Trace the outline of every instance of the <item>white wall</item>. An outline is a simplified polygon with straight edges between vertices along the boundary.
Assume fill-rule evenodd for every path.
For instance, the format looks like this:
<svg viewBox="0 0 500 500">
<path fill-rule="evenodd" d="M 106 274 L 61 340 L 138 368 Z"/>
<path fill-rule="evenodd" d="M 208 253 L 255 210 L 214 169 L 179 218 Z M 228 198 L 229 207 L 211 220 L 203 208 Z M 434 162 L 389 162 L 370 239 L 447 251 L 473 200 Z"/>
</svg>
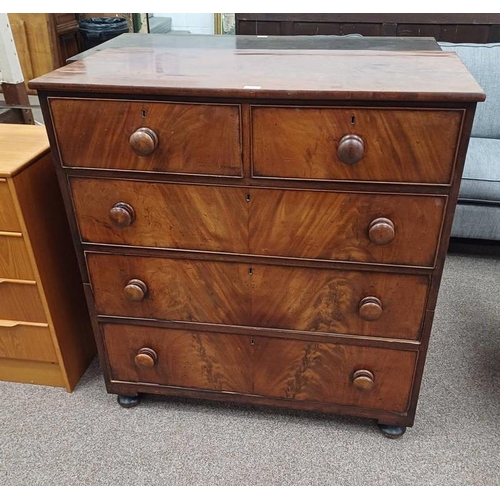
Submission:
<svg viewBox="0 0 500 500">
<path fill-rule="evenodd" d="M 214 34 L 214 14 L 212 13 L 153 13 L 154 17 L 168 17 L 172 18 L 172 30 L 186 30 L 194 34 Z"/>
</svg>

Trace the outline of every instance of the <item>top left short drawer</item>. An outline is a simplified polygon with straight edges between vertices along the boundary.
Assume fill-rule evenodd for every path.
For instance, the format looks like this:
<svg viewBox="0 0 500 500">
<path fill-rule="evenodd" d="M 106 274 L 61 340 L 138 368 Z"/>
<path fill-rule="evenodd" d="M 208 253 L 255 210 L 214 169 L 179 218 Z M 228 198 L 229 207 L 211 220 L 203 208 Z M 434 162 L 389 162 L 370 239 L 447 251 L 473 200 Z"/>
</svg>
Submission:
<svg viewBox="0 0 500 500">
<path fill-rule="evenodd" d="M 68 167 L 81 167 L 120 170 L 140 170 L 176 174 L 242 177 L 242 150 L 240 105 L 113 100 L 108 99 L 48 98 L 54 128 L 57 139 L 62 165 Z"/>
</svg>

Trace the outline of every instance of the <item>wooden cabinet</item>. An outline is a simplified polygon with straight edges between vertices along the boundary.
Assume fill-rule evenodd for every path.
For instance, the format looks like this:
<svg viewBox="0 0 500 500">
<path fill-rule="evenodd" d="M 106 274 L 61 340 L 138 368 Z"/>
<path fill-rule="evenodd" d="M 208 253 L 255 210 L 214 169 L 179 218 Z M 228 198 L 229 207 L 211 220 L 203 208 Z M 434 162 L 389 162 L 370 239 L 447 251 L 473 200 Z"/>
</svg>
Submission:
<svg viewBox="0 0 500 500">
<path fill-rule="evenodd" d="M 28 81 L 33 78 L 44 74 L 66 64 L 66 60 L 82 51 L 78 28 L 77 14 L 65 13 L 46 14 L 40 13 L 10 13 L 8 15 L 14 39 L 26 86 Z M 29 94 L 34 92 L 27 87 Z"/>
<path fill-rule="evenodd" d="M 45 128 L 40 126 L 1 124 L 0 129 L 0 380 L 32 383 L 65 387 L 69 392 L 73 389 L 95 354 L 95 346 L 75 255 L 53 164 Z"/>
<path fill-rule="evenodd" d="M 79 260 L 108 392 L 118 394 L 122 406 L 136 405 L 140 393 L 171 394 L 342 413 L 376 419 L 388 436 L 398 436 L 413 424 L 445 255 L 476 102 L 484 99 L 484 94 L 454 54 L 441 52 L 435 43 L 423 53 L 417 40 L 404 40 L 413 50 L 389 50 L 399 43 L 392 41 L 386 50 L 355 49 L 359 42 L 342 40 L 325 50 L 290 48 L 276 48 L 271 40 L 240 37 L 202 37 L 197 41 L 173 37 L 132 39 L 129 34 L 121 51 L 101 52 L 31 82 L 39 92 L 57 160 L 57 170 Z M 135 57 L 145 50 L 152 52 L 151 59 Z"/>
</svg>

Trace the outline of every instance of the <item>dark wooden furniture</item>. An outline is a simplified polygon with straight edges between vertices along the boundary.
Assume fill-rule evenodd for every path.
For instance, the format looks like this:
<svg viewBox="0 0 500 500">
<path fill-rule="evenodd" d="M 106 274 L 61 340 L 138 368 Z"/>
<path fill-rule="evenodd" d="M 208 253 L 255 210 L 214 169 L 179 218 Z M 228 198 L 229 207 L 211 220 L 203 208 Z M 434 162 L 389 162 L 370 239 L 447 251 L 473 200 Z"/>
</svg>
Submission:
<svg viewBox="0 0 500 500">
<path fill-rule="evenodd" d="M 71 13 L 10 13 L 8 15 L 20 63 L 22 68 L 24 79 L 26 83 L 33 78 L 44 74 L 65 64 L 67 59 L 82 51 L 82 47 L 79 34 L 77 14 Z M 27 89 L 30 94 L 34 92 Z"/>
<path fill-rule="evenodd" d="M 82 289 L 77 261 L 72 246 L 71 237 L 51 156 L 45 127 L 39 126 L 0 124 L 0 380 L 60 386 L 72 391 L 95 355 L 96 347 Z"/>
<path fill-rule="evenodd" d="M 35 124 L 32 110 L 30 106 L 29 97 L 24 82 L 12 83 L 2 82 L 0 85 L 0 90 L 3 95 L 4 103 L 0 101 L 0 123 L 19 124 Z"/>
<path fill-rule="evenodd" d="M 235 18 L 235 29 L 237 35 L 337 35 L 358 34 L 371 37 L 432 37 L 438 40 L 459 43 L 465 42 L 474 43 L 491 43 L 500 41 L 500 14 L 494 13 L 470 14 L 472 13 L 458 14 L 449 13 L 445 14 L 403 13 L 366 14 L 330 13 L 302 14 L 296 13 L 262 14 L 258 13 L 240 14 L 236 13 Z"/>
<path fill-rule="evenodd" d="M 170 394 L 343 413 L 376 419 L 388 436 L 400 436 L 413 423 L 443 265 L 476 102 L 485 96 L 455 54 L 436 51 L 351 50 L 359 41 L 338 40 L 343 50 L 269 49 L 274 40 L 231 37 L 150 37 L 127 35 L 127 47 L 92 52 L 85 58 L 31 82 L 38 91 L 55 153 L 58 174 L 74 238 L 108 391 L 117 394 L 123 406 L 136 404 L 140 393 Z"/>
</svg>

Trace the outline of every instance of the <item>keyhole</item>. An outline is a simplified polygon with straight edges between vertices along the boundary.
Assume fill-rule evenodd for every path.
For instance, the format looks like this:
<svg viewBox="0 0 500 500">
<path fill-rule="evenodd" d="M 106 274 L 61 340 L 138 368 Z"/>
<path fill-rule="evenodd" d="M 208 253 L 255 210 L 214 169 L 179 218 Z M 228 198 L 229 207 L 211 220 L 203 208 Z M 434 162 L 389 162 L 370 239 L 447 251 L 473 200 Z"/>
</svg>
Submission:
<svg viewBox="0 0 500 500">
<path fill-rule="evenodd" d="M 356 116 L 352 115 L 351 120 L 351 125 L 354 125 L 355 123 L 355 117 Z"/>
<path fill-rule="evenodd" d="M 250 202 L 250 194 L 247 194 L 246 197 L 246 201 L 249 202 Z"/>
<path fill-rule="evenodd" d="M 142 109 L 142 117 L 145 118 L 146 118 L 146 110 L 144 109 Z"/>
<path fill-rule="evenodd" d="M 248 273 L 249 271 L 249 275 L 253 275 L 253 269 L 251 268 L 250 267 Z"/>
<path fill-rule="evenodd" d="M 251 345 L 253 346 L 255 344 L 254 339 L 251 339 L 250 342 Z"/>
</svg>

